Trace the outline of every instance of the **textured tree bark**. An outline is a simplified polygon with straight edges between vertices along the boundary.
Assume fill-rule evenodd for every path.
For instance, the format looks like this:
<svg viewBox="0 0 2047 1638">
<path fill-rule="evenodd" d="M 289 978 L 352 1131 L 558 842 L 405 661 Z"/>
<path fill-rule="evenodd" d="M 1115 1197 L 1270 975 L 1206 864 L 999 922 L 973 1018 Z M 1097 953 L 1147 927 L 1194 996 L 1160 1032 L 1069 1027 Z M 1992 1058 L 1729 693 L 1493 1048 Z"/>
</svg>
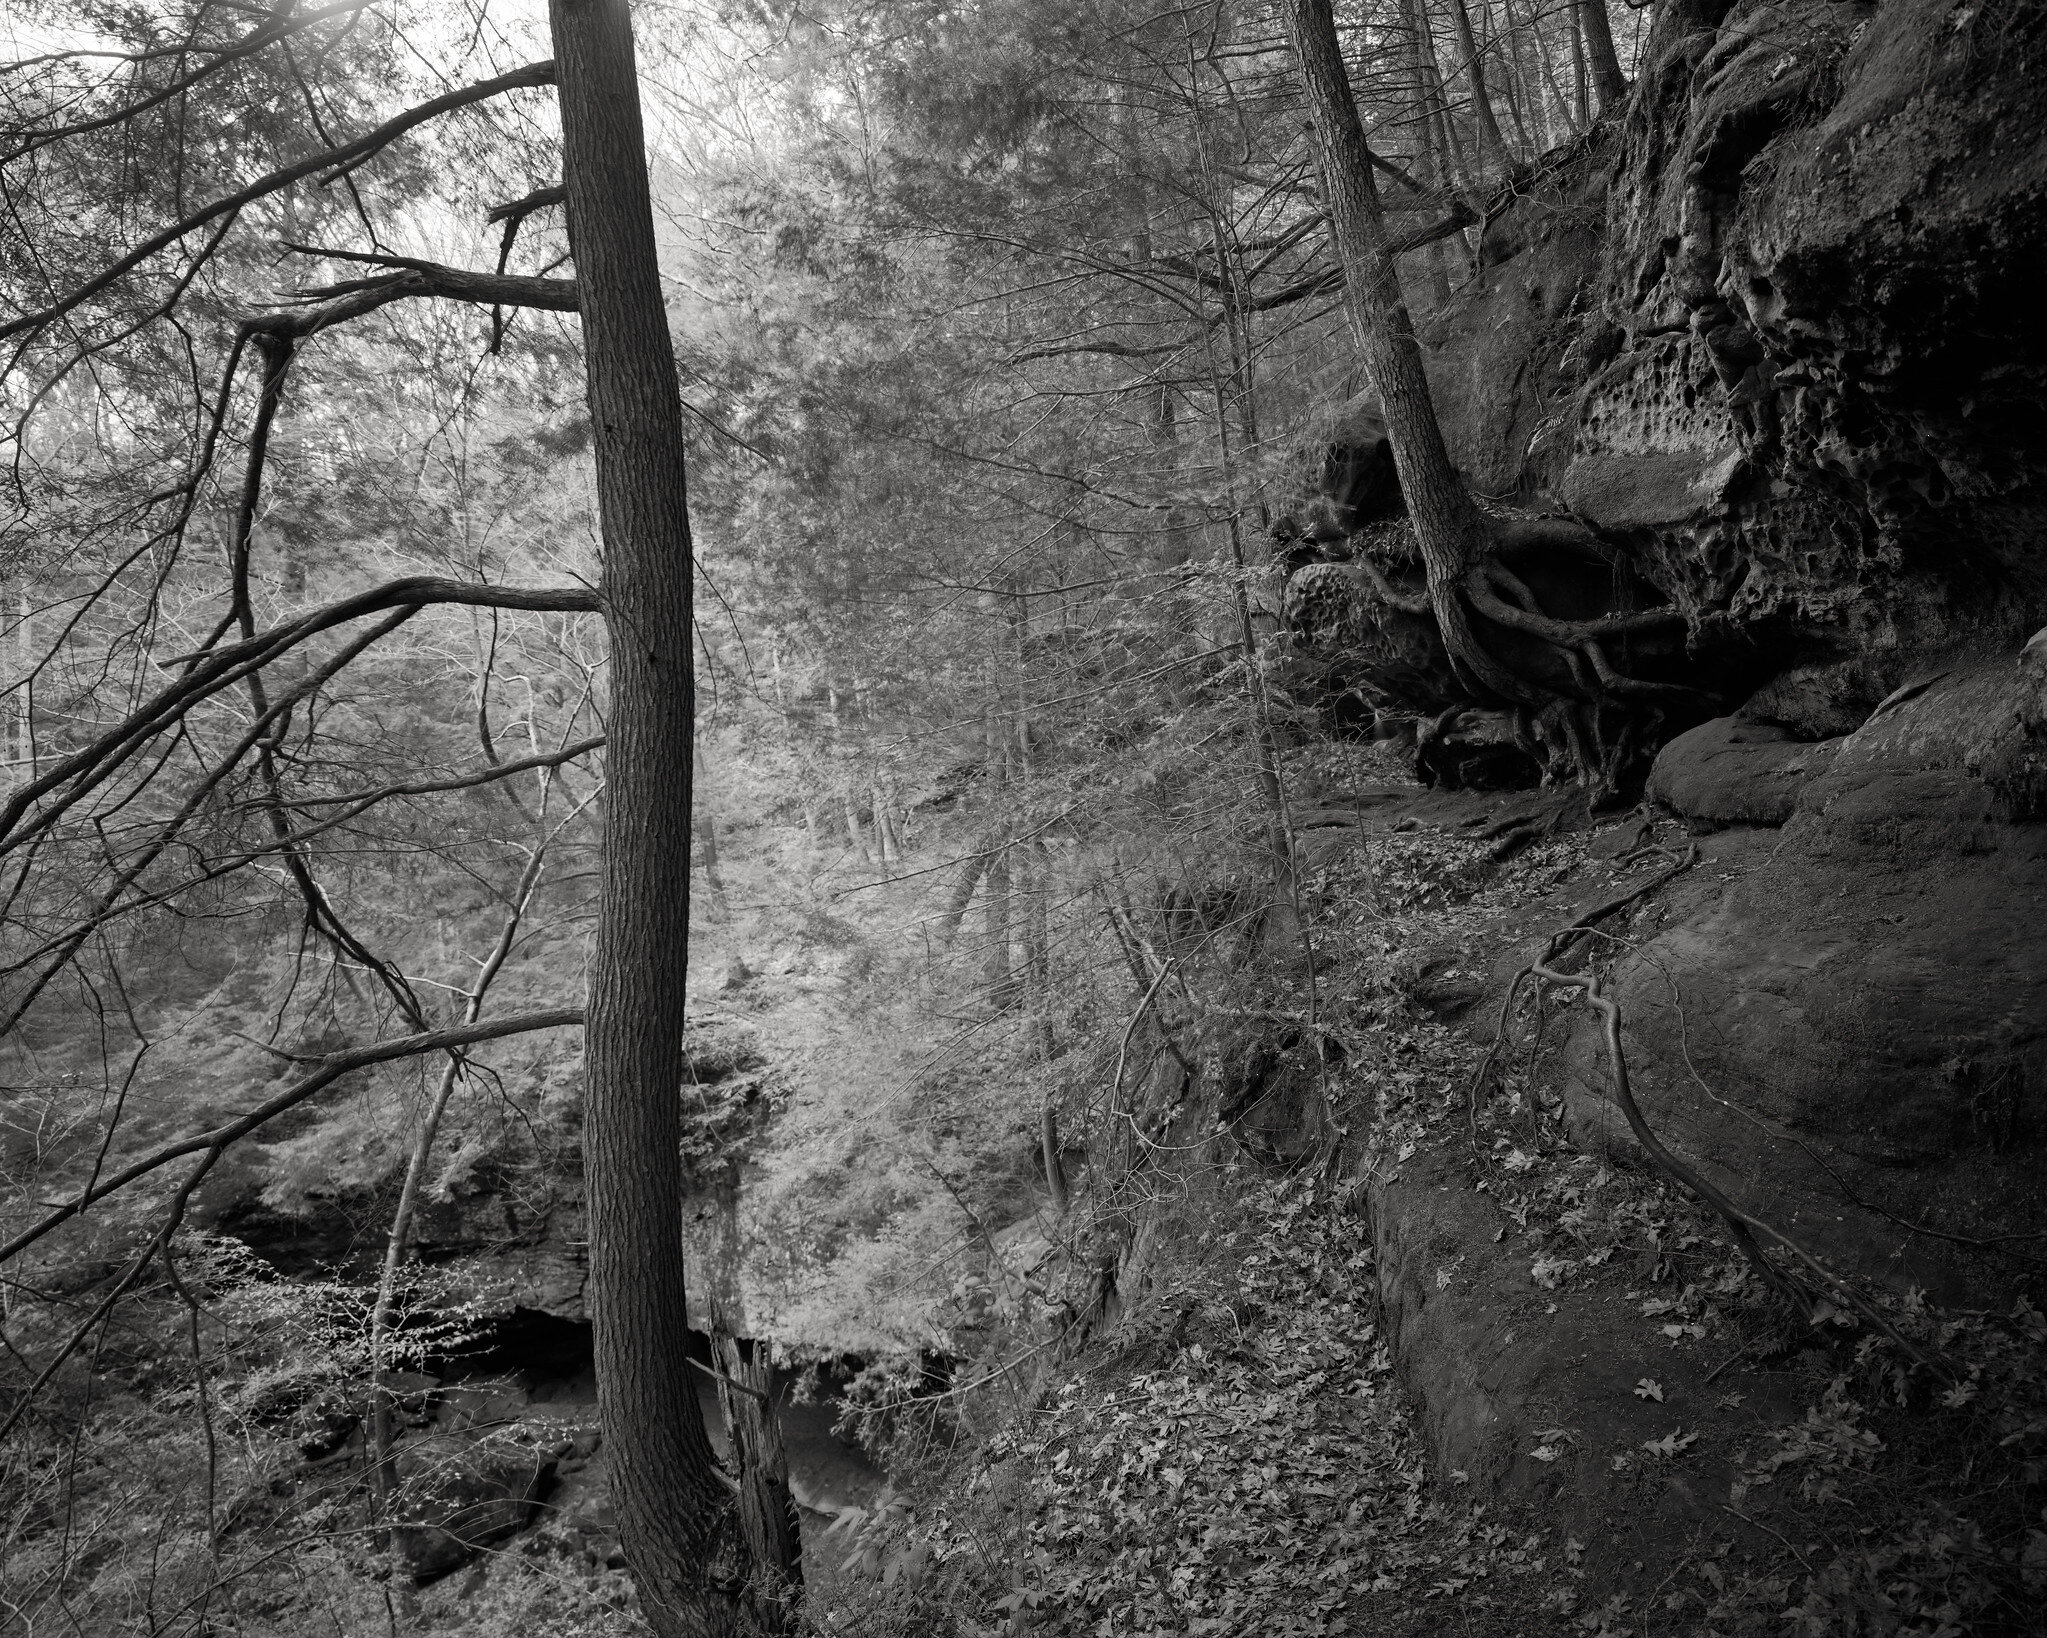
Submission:
<svg viewBox="0 0 2047 1638">
<path fill-rule="evenodd" d="M 1314 131 L 1332 237 L 1345 277 L 1345 310 L 1385 414 L 1398 474 L 1427 572 L 1430 599 L 1447 651 L 1467 681 L 1510 703 L 1532 703 L 1528 689 L 1476 641 L 1461 589 L 1466 576 L 1485 556 L 1487 540 L 1482 518 L 1450 461 L 1436 416 L 1413 327 L 1389 254 L 1365 137 L 1341 58 L 1330 0 L 1287 0 L 1282 12 L 1296 53 Z"/>
<path fill-rule="evenodd" d="M 1587 71 L 1584 21 L 1585 9 L 1583 5 L 1574 5 L 1571 11 L 1571 26 L 1570 31 L 1573 59 L 1573 91 L 1577 123 L 1581 129 L 1592 123 L 1592 111 Z"/>
<path fill-rule="evenodd" d="M 727 1501 L 688 1372 L 679 1143 L 688 934 L 693 718 L 691 555 L 681 401 L 658 272 L 628 0 L 549 0 L 557 58 L 571 242 L 580 289 L 603 547 L 602 582 L 612 670 L 605 840 L 588 1009 L 584 1151 L 589 1219 L 589 1276 L 600 1411 L 621 1538 L 649 1624 L 663 1638 L 699 1638 L 750 1631 Z"/>
<path fill-rule="evenodd" d="M 1433 60 L 1428 55 L 1418 15 L 1408 7 L 1410 27 L 1405 48 L 1412 80 L 1414 145 L 1412 172 L 1423 186 L 1433 191 L 1444 188 L 1447 166 L 1439 162 L 1434 99 L 1431 92 Z M 1436 239 L 1418 251 L 1424 275 L 1425 297 L 1431 310 L 1441 308 L 1449 299 L 1450 287 L 1444 263 L 1444 244 Z"/>
<path fill-rule="evenodd" d="M 1448 0 L 1459 47 L 1464 56 L 1466 81 L 1470 87 L 1482 169 L 1488 167 L 1504 172 L 1510 163 L 1504 140 L 1493 109 L 1486 81 L 1483 59 L 1476 41 L 1464 0 Z"/>
<path fill-rule="evenodd" d="M 1619 64 L 1604 0 L 1578 0 L 1577 10 L 1581 22 L 1586 51 L 1589 59 L 1599 112 L 1603 115 L 1614 111 L 1627 96 L 1629 88 Z"/>
<path fill-rule="evenodd" d="M 719 1372 L 718 1391 L 739 1472 L 739 1519 L 752 1563 L 755 1606 L 762 1631 L 773 1634 L 794 1631 L 802 1586 L 799 1519 L 789 1481 L 786 1451 L 773 1396 L 774 1384 L 768 1344 L 719 1334 L 715 1338 L 715 1358 Z"/>
</svg>

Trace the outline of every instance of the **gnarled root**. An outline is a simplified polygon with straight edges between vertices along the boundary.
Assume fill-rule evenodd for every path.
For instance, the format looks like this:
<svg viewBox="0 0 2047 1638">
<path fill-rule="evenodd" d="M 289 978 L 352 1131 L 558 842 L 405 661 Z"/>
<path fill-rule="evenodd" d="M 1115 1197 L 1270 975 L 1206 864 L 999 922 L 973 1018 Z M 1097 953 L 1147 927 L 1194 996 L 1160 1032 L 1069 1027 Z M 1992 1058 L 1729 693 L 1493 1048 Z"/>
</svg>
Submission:
<svg viewBox="0 0 2047 1638">
<path fill-rule="evenodd" d="M 1578 783 L 1611 794 L 1667 707 L 1687 705 L 1706 696 L 1690 685 L 1640 678 L 1615 663 L 1609 650 L 1616 641 L 1681 633 L 1690 623 L 1685 611 L 1672 607 L 1628 609 L 1573 620 L 1552 615 L 1514 563 L 1577 558 L 1579 574 L 1600 564 L 1617 571 L 1624 563 L 1617 550 L 1571 519 L 1517 515 L 1481 517 L 1469 566 L 1445 571 L 1432 561 L 1426 588 L 1397 586 L 1383 566 L 1362 553 L 1342 567 L 1362 594 L 1401 616 L 1432 619 L 1453 682 L 1479 704 L 1503 705 L 1516 713 L 1515 742 L 1544 770 L 1546 782 Z"/>
</svg>

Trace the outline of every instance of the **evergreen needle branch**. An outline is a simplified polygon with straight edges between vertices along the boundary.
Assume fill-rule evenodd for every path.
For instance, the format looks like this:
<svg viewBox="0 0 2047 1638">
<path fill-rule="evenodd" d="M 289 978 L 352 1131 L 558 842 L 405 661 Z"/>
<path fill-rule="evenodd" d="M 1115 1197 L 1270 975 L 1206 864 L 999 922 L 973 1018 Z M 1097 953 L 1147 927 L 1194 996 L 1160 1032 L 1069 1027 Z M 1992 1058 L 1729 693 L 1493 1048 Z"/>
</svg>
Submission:
<svg viewBox="0 0 2047 1638">
<path fill-rule="evenodd" d="M 233 193 L 216 198 L 140 242 L 101 271 L 56 298 L 49 306 L 0 324 L 0 341 L 19 334 L 39 332 L 103 291 L 144 262 L 219 218 L 324 170 L 331 181 L 369 159 L 410 130 L 446 112 L 481 102 L 509 91 L 553 84 L 556 67 L 551 59 L 447 93 L 411 108 L 346 144 L 316 153 L 264 176 Z"/>
<path fill-rule="evenodd" d="M 183 98 L 191 89 L 232 64 L 323 22 L 367 10 L 376 0 L 343 0 L 336 4 L 293 15 L 289 7 L 278 8 L 256 28 L 236 42 L 205 52 L 207 60 L 200 66 L 174 78 L 143 97 L 127 102 L 109 112 L 59 126 L 19 133 L 22 139 L 0 156 L 0 165 L 12 165 L 39 149 L 65 139 L 113 127 L 175 98 Z M 122 54 L 126 61 L 141 61 L 154 53 Z M 14 68 L 28 67 L 31 63 L 19 63 Z"/>
</svg>

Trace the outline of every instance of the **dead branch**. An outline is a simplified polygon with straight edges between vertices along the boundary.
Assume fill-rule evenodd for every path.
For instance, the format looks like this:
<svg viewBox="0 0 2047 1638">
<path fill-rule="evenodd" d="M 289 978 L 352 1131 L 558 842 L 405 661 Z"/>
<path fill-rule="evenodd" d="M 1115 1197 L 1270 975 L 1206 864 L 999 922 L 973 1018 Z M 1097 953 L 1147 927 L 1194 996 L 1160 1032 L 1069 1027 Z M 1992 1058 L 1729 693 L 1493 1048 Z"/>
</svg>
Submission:
<svg viewBox="0 0 2047 1638">
<path fill-rule="evenodd" d="M 503 222 L 516 224 L 537 211 L 566 203 L 566 188 L 558 184 L 537 189 L 520 199 L 494 207 L 487 214 L 486 221 L 491 224 Z"/>
<path fill-rule="evenodd" d="M 600 734 L 570 743 L 556 751 L 540 753 L 512 761 L 494 763 L 487 768 L 441 780 L 405 782 L 330 796 L 291 798 L 281 805 L 294 809 L 347 804 L 356 814 L 367 807 L 393 798 L 427 795 L 468 789 L 491 783 L 521 772 L 556 767 L 605 746 L 607 737 Z"/>
<path fill-rule="evenodd" d="M 534 190 L 523 198 L 494 208 L 488 213 L 487 222 L 504 222 L 496 271 L 499 276 L 505 275 L 520 230 L 528 216 L 538 211 L 566 204 L 566 186 L 558 184 Z M 491 317 L 491 336 L 488 351 L 494 357 L 500 350 L 506 329 L 506 324 L 502 305 L 493 305 Z"/>
<path fill-rule="evenodd" d="M 97 784 L 110 763 L 123 762 L 164 726 L 200 702 L 322 632 L 370 614 L 442 604 L 555 612 L 600 612 L 601 594 L 588 587 L 525 588 L 493 586 L 429 576 L 414 576 L 386 582 L 307 613 L 239 643 L 203 650 L 165 662 L 166 666 L 186 665 L 189 669 L 114 727 L 21 786 L 0 810 L 0 855 L 28 839 L 18 828 L 24 815 L 51 793 L 67 785 Z"/>
<path fill-rule="evenodd" d="M 381 253 L 353 251 L 282 241 L 279 248 L 296 254 L 359 263 L 394 270 L 400 277 L 309 288 L 292 299 L 303 306 L 329 298 L 381 293 L 384 302 L 407 297 L 442 297 L 471 303 L 523 307 L 566 312 L 579 311 L 579 287 L 574 279 L 553 279 L 458 268 L 423 260 Z"/>
</svg>

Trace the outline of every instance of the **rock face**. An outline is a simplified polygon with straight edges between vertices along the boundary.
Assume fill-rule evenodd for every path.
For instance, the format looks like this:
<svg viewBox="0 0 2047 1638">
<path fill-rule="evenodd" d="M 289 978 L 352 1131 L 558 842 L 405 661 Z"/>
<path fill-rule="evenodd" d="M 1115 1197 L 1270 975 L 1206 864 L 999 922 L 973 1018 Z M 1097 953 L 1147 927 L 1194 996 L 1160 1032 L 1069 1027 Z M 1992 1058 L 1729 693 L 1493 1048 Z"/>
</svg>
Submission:
<svg viewBox="0 0 2047 1638">
<path fill-rule="evenodd" d="M 1627 569 L 1687 616 L 1688 681 L 1711 692 L 1704 709 L 1663 721 L 1646 794 L 1694 833 L 1700 864 L 1605 927 L 1599 962 L 1619 1003 L 1633 1087 L 1652 1128 L 1728 1193 L 1840 1267 L 1963 1306 L 2006 1305 L 2038 1263 L 2047 1197 L 2047 445 L 2047 320 L 2031 284 L 2047 246 L 2047 8 L 2024 1 L 1664 0 L 1627 110 L 1515 203 L 1488 234 L 1480 277 L 1422 328 L 1432 387 L 1454 458 L 1477 490 L 1588 523 Z M 1540 1431 L 1600 1420 L 1632 1451 L 1655 1422 L 1630 1386 L 1655 1375 L 1674 1404 L 1708 1401 L 1722 1366 L 1640 1344 L 1638 1316 L 1609 1290 L 1536 1290 L 1525 1248 L 1495 1248 L 1475 1169 L 1422 1154 L 1369 1187 L 1387 1331 L 1442 1463 L 1503 1498 L 1541 1497 L 1545 1516 L 1622 1558 L 1650 1512 L 1641 1490 Z M 1600 1032 L 1579 1015 L 1557 1068 L 1573 1129 L 1589 1151 L 1634 1157 Z M 1715 1454 L 1657 1497 L 1685 1531 L 1718 1519 L 1732 1467 Z M 1335 612 L 1325 567 L 1314 631 L 1368 647 L 1364 622 Z M 1759 1427 L 1797 1413 L 1760 1371 L 1743 1380 Z M 1502 951 L 1498 985 L 1535 950 Z M 1319 663 L 1341 676 L 1341 644 L 1326 641 Z M 1484 1004 L 1470 1027 L 1490 1041 L 1495 1006 Z"/>
<path fill-rule="evenodd" d="M 1659 738 L 1738 705 L 1808 741 L 1848 734 L 1897 686 L 1964 653 L 2006 652 L 2047 619 L 2047 322 L 2030 286 L 2047 249 L 2047 15 L 2028 0 L 1896 0 L 1881 6 L 1850 0 L 1672 0 L 1659 8 L 1626 114 L 1548 160 L 1486 232 L 1478 276 L 1421 327 L 1433 393 L 1453 457 L 1479 493 L 1576 515 L 1615 553 L 1617 607 L 1666 602 L 1688 616 L 1688 670 L 1641 669 L 1703 688 L 1707 710 L 1667 709 Z M 1403 695 L 1381 626 L 1355 632 L 1360 661 L 1384 694 Z M 1571 617 L 1566 590 L 1515 561 L 1549 612 Z M 1368 462 L 1370 430 L 1363 422 L 1355 460 L 1324 463 L 1338 477 Z M 1398 700 L 1409 713 L 1442 709 L 1429 689 Z M 1341 517 L 1335 491 L 1296 514 Z"/>
<path fill-rule="evenodd" d="M 1801 790 L 1829 763 L 1840 742 L 1805 743 L 1785 728 L 1728 718 L 1715 719 L 1677 737 L 1656 758 L 1647 785 L 1648 797 L 1681 813 L 1698 829 L 1716 829 L 1732 825 L 1778 826 L 1790 818 Z"/>
<path fill-rule="evenodd" d="M 539 1447 L 516 1439 L 464 1433 L 440 1433 L 406 1443 L 395 1458 L 399 1485 L 393 1545 L 415 1577 L 424 1581 L 457 1568 L 483 1549 L 522 1530 L 531 1520 L 565 1450 Z"/>
<path fill-rule="evenodd" d="M 2047 335 L 2028 272 L 2047 249 L 2047 17 L 2017 0 L 1966 8 L 1934 0 L 1877 5 L 1798 3 L 1726 6 L 1696 2 L 1660 12 L 1610 196 L 1597 325 L 1580 350 L 1587 362 L 1611 352 L 1574 393 L 1561 435 L 1535 454 L 1549 487 L 1596 527 L 1637 538 L 1655 577 L 1675 598 L 1786 642 L 1798 663 L 1835 663 L 1858 673 L 1866 709 L 1897 685 L 1915 657 L 1976 633 L 2002 646 L 2029 629 L 2047 571 L 2047 428 L 2036 408 L 2047 373 Z"/>
<path fill-rule="evenodd" d="M 1956 1294 L 1996 1288 L 2018 1270 L 1980 1242 L 2036 1232 L 2047 1198 L 2041 1163 L 2047 1153 L 2047 829 L 2032 802 L 2031 674 L 2010 657 L 1915 678 L 1853 735 L 1822 745 L 1714 743 L 1729 732 L 1720 722 L 1673 742 L 1659 759 L 1650 785 L 1687 816 L 1715 825 L 1781 823 L 1781 832 L 1736 828 L 1708 840 L 1706 867 L 1673 887 L 1662 917 L 1612 969 L 1637 1095 L 1652 1126 L 1753 1204 L 1875 1272 Z M 1628 1148 L 1597 1038 L 1588 1027 L 1570 1045 L 1572 1111 L 1591 1142 Z"/>
</svg>

